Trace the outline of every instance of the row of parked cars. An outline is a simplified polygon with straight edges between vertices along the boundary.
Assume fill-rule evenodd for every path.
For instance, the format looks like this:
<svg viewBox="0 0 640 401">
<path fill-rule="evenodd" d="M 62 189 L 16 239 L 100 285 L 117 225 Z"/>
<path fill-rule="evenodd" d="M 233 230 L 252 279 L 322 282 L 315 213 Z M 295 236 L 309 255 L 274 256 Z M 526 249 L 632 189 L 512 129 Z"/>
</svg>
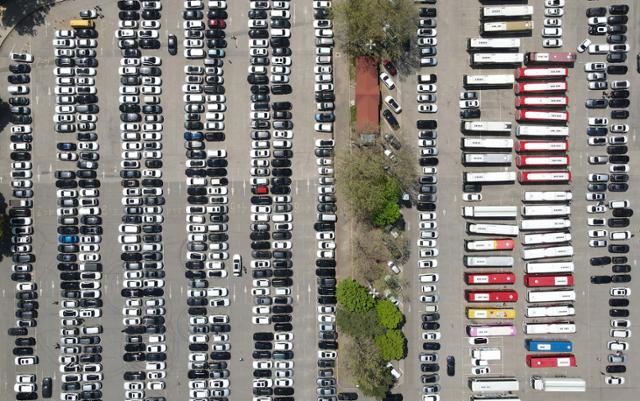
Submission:
<svg viewBox="0 0 640 401">
<path fill-rule="evenodd" d="M 31 372 L 39 362 L 39 358 L 36 353 L 37 338 L 29 333 L 29 328 L 37 326 L 39 304 L 38 299 L 38 288 L 33 279 L 35 257 L 32 246 L 33 224 L 32 208 L 33 189 L 31 156 L 33 135 L 30 101 L 31 64 L 34 60 L 32 55 L 27 53 L 10 53 L 11 64 L 9 66 L 8 86 L 10 110 L 10 139 L 11 179 L 12 197 L 9 201 L 9 225 L 11 229 L 11 249 L 12 255 L 11 280 L 16 282 L 16 326 L 8 329 L 8 335 L 14 336 L 12 353 L 16 367 L 26 367 L 30 372 L 18 371 L 13 388 L 17 400 L 33 400 L 38 398 L 38 389 L 44 398 L 52 397 L 52 381 L 50 377 L 43 378 L 41 389 L 36 383 L 37 377 Z"/>
<path fill-rule="evenodd" d="M 291 34 L 291 14 L 289 1 L 261 2 L 251 2 L 248 15 L 249 61 L 247 80 L 250 85 L 250 134 L 252 150 L 250 154 L 251 198 L 250 232 L 252 293 L 253 297 L 252 322 L 259 327 L 260 331 L 253 333 L 253 348 L 252 357 L 253 379 L 252 386 L 253 400 L 293 400 L 294 390 L 294 337 L 292 331 L 293 300 L 291 293 L 293 270 L 292 252 L 293 200 L 291 195 L 292 175 L 293 140 L 292 104 L 285 96 L 293 92 L 290 83 L 292 56 L 290 40 Z M 275 333 L 263 330 L 270 326 Z"/>
<path fill-rule="evenodd" d="M 626 37 L 629 5 L 613 5 L 608 8 L 594 7 L 587 10 L 589 35 L 606 35 L 606 44 L 583 43 L 579 46 L 586 47 L 590 54 L 607 54 L 606 62 L 590 62 L 585 64 L 589 90 L 603 90 L 604 99 L 594 99 L 587 107 L 613 108 L 610 117 L 602 116 L 589 117 L 587 131 L 589 146 L 607 146 L 607 155 L 589 156 L 589 163 L 596 168 L 600 165 L 608 166 L 608 171 L 590 173 L 587 177 L 588 185 L 586 199 L 593 202 L 587 206 L 587 213 L 598 214 L 612 213 L 610 218 L 593 217 L 588 219 L 589 247 L 608 251 L 607 255 L 590 258 L 590 264 L 600 270 L 605 266 L 611 265 L 611 275 L 599 274 L 591 277 L 591 283 L 620 285 L 631 281 L 631 266 L 627 255 L 630 250 L 629 241 L 634 235 L 624 228 L 629 226 L 633 211 L 630 200 L 607 199 L 608 193 L 627 192 L 630 169 L 628 151 L 630 125 L 616 120 L 627 119 L 630 113 L 629 109 L 630 85 L 628 80 L 622 79 L 629 72 L 626 64 L 629 47 Z M 609 292 L 611 297 L 608 302 L 610 322 L 607 361 L 605 383 L 609 385 L 624 385 L 628 359 L 626 352 L 630 347 L 626 339 L 631 337 L 629 305 L 630 287 L 610 287 Z"/>
<path fill-rule="evenodd" d="M 120 10 L 118 28 L 114 33 L 121 54 L 119 71 L 120 79 L 118 108 L 120 115 L 121 162 L 120 166 L 122 215 L 118 239 L 120 246 L 123 275 L 121 295 L 124 299 L 122 313 L 124 352 L 122 357 L 128 368 L 123 375 L 124 400 L 144 399 L 151 401 L 165 401 L 164 397 L 156 393 L 165 389 L 167 349 L 166 338 L 166 305 L 164 296 L 165 276 L 163 237 L 164 210 L 162 137 L 164 118 L 161 104 L 162 84 L 162 58 L 156 55 L 143 55 L 143 52 L 160 48 L 159 34 L 161 5 L 159 1 L 119 0 L 117 5 Z M 156 395 L 148 396 L 149 390 Z"/>
<path fill-rule="evenodd" d="M 544 26 L 541 31 L 543 39 L 543 48 L 557 48 L 563 46 L 563 40 L 562 17 L 564 14 L 564 1 L 550 0 L 545 1 L 544 20 Z"/>
</svg>

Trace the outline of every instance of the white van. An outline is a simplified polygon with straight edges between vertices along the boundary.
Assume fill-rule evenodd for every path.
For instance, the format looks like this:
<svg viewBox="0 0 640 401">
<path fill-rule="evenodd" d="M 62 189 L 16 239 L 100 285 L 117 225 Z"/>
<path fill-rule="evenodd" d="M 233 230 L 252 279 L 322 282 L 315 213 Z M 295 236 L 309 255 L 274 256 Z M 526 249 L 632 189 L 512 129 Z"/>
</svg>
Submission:
<svg viewBox="0 0 640 401">
<path fill-rule="evenodd" d="M 390 372 L 393 377 L 395 381 L 399 380 L 402 375 L 400 371 L 398 370 L 389 362 L 386 366 L 390 369 Z"/>
</svg>

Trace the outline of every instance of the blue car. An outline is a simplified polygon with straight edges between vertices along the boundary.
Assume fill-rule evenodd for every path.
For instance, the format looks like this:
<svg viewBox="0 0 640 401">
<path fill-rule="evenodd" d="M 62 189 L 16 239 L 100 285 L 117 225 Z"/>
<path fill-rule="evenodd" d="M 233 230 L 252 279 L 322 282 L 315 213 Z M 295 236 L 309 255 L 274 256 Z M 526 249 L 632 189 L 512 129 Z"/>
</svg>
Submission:
<svg viewBox="0 0 640 401">
<path fill-rule="evenodd" d="M 315 116 L 315 121 L 318 122 L 334 122 L 335 120 L 335 115 L 332 113 L 316 113 Z"/>
<path fill-rule="evenodd" d="M 184 132 L 184 139 L 188 141 L 197 140 L 204 140 L 205 138 L 204 134 L 201 132 L 195 132 L 188 131 Z"/>
<path fill-rule="evenodd" d="M 61 243 L 66 244 L 73 243 L 77 243 L 80 241 L 79 240 L 78 236 L 72 235 L 61 235 L 58 237 L 58 241 Z"/>
</svg>

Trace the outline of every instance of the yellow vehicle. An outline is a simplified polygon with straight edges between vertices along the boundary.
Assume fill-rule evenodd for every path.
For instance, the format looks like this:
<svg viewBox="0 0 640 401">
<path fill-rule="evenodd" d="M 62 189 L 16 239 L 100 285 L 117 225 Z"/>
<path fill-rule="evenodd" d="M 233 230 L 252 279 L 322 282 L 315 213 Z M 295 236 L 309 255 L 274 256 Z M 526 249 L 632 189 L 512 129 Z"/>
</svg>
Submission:
<svg viewBox="0 0 640 401">
<path fill-rule="evenodd" d="M 467 318 L 472 319 L 515 319 L 516 315 L 515 309 L 507 308 L 487 308 L 483 309 L 475 308 L 467 308 Z"/>
<path fill-rule="evenodd" d="M 94 28 L 95 24 L 93 20 L 76 19 L 72 19 L 71 21 L 70 19 L 70 26 L 73 28 L 79 28 L 83 29 Z"/>
</svg>

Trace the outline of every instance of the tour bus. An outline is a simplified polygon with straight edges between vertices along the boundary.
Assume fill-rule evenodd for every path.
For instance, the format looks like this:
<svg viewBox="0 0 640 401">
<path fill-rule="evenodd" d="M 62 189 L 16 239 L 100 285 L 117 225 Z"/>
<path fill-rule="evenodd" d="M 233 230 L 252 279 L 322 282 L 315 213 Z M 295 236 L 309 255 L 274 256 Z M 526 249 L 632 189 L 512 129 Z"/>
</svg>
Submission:
<svg viewBox="0 0 640 401">
<path fill-rule="evenodd" d="M 467 183 L 490 183 L 511 182 L 515 181 L 516 176 L 516 172 L 492 172 L 476 173 L 464 172 L 464 181 Z"/>
<path fill-rule="evenodd" d="M 540 307 L 533 306 L 527 307 L 526 312 L 526 316 L 530 318 L 554 317 L 567 316 L 571 316 L 575 315 L 575 308 L 571 305 L 556 305 L 552 306 L 538 306 Z"/>
<path fill-rule="evenodd" d="M 566 81 L 548 81 L 546 82 L 522 82 L 518 83 L 514 86 L 516 94 L 529 93 L 558 92 L 564 92 L 568 90 L 568 86 Z"/>
<path fill-rule="evenodd" d="M 477 337 L 500 336 L 515 336 L 517 331 L 515 326 L 509 324 L 499 325 L 467 325 L 467 334 L 471 337 Z"/>
<path fill-rule="evenodd" d="M 535 340 L 527 339 L 525 342 L 528 351 L 533 352 L 572 352 L 573 350 L 572 341 L 556 340 Z"/>
<path fill-rule="evenodd" d="M 513 290 L 485 290 L 481 291 L 477 290 L 466 290 L 465 293 L 466 300 L 469 302 L 516 302 L 518 299 L 518 293 Z"/>
<path fill-rule="evenodd" d="M 572 197 L 572 193 L 569 191 L 526 191 L 523 197 L 523 201 L 528 202 L 538 202 L 542 201 L 551 202 L 560 202 L 571 201 Z"/>
<path fill-rule="evenodd" d="M 528 52 L 525 56 L 526 64 L 549 64 L 572 65 L 576 61 L 577 55 L 575 52 Z"/>
<path fill-rule="evenodd" d="M 569 165 L 570 161 L 569 156 L 524 156 L 518 155 L 516 158 L 516 164 L 519 168 L 528 167 L 565 167 Z"/>
<path fill-rule="evenodd" d="M 479 251 L 502 250 L 513 250 L 515 242 L 511 239 L 497 239 L 495 240 L 488 240 L 466 241 L 465 246 L 467 250 L 472 251 Z"/>
<path fill-rule="evenodd" d="M 522 184 L 562 184 L 571 181 L 571 171 L 520 171 L 518 174 L 518 181 Z"/>
<path fill-rule="evenodd" d="M 500 149 L 510 151 L 513 147 L 514 142 L 513 139 L 507 138 L 463 138 L 462 143 L 462 147 L 466 149 Z"/>
<path fill-rule="evenodd" d="M 563 138 L 567 138 L 569 134 L 569 128 L 565 126 L 555 126 L 533 125 L 522 125 L 522 124 L 517 127 L 516 132 L 516 137 L 540 137 Z"/>
<path fill-rule="evenodd" d="M 542 205 L 536 206 L 526 205 L 521 207 L 521 212 L 522 216 L 527 217 L 550 216 L 566 216 L 570 215 L 571 211 L 570 206 L 564 205 Z"/>
<path fill-rule="evenodd" d="M 550 68 L 542 68 L 522 67 L 516 69 L 515 72 L 516 79 L 520 80 L 523 79 L 562 79 L 568 77 L 568 68 L 564 67 Z"/>
<path fill-rule="evenodd" d="M 564 262 L 553 262 L 549 263 L 531 262 L 526 263 L 525 272 L 529 274 L 537 274 L 560 273 L 571 273 L 575 270 L 574 262 L 568 261 Z"/>
<path fill-rule="evenodd" d="M 487 22 L 482 24 L 482 30 L 483 34 L 489 35 L 496 34 L 509 34 L 518 33 L 529 32 L 533 29 L 534 25 L 533 21 L 498 21 L 496 22 Z"/>
<path fill-rule="evenodd" d="M 515 96 L 515 108 L 532 107 L 566 107 L 568 104 L 568 96 Z"/>
<path fill-rule="evenodd" d="M 489 378 L 471 378 L 469 381 L 470 390 L 474 392 L 497 393 L 514 392 L 519 391 L 519 381 L 514 377 L 491 377 Z"/>
<path fill-rule="evenodd" d="M 569 219 L 525 219 L 521 221 L 520 230 L 536 230 L 559 229 L 568 228 L 572 225 Z"/>
<path fill-rule="evenodd" d="M 512 163 L 512 155 L 509 153 L 469 153 L 463 152 L 463 164 L 468 165 L 502 165 L 500 164 L 509 165 Z"/>
<path fill-rule="evenodd" d="M 573 256 L 573 246 L 558 246 L 556 247 L 530 248 L 522 250 L 522 258 L 525 260 L 546 258 L 567 257 Z"/>
<path fill-rule="evenodd" d="M 515 148 L 516 152 L 522 153 L 529 152 L 566 152 L 568 149 L 568 141 L 540 141 L 520 140 L 515 142 Z"/>
<path fill-rule="evenodd" d="M 537 291 L 533 291 L 529 290 L 531 291 L 527 291 L 527 301 L 531 303 L 558 302 L 572 302 L 576 300 L 576 294 L 574 290 L 559 290 Z"/>
<path fill-rule="evenodd" d="M 576 332 L 576 325 L 572 322 L 553 322 L 551 323 L 525 323 L 525 334 L 567 334 Z"/>
<path fill-rule="evenodd" d="M 492 218 L 509 219 L 517 217 L 517 206 L 462 206 L 461 211 L 462 217 L 485 218 Z"/>
<path fill-rule="evenodd" d="M 513 74 L 490 74 L 488 75 L 464 75 L 464 84 L 465 88 L 476 88 L 480 89 L 484 87 L 485 88 L 512 87 L 515 81 Z"/>
<path fill-rule="evenodd" d="M 573 275 L 569 274 L 565 275 L 537 275 L 525 274 L 524 279 L 525 286 L 530 287 L 548 287 L 569 286 L 573 286 L 574 282 Z"/>
<path fill-rule="evenodd" d="M 549 377 L 531 376 L 531 384 L 532 388 L 539 391 L 552 392 L 586 392 L 586 381 L 581 378 L 557 377 Z"/>
<path fill-rule="evenodd" d="M 542 368 L 565 367 L 576 367 L 576 359 L 574 355 L 570 354 L 558 354 L 556 355 L 526 355 L 526 361 L 527 365 L 532 368 Z"/>
<path fill-rule="evenodd" d="M 468 38 L 468 50 L 474 51 L 475 50 L 481 50 L 496 49 L 508 51 L 509 50 L 517 50 L 520 46 L 520 38 L 487 38 L 477 37 L 475 38 Z"/>
<path fill-rule="evenodd" d="M 492 272 L 490 273 L 484 273 L 480 274 L 476 273 L 465 273 L 465 279 L 466 283 L 472 285 L 502 284 L 511 284 L 515 283 L 516 276 L 512 273 Z"/>
<path fill-rule="evenodd" d="M 517 225 L 495 224 L 485 224 L 467 223 L 467 231 L 472 234 L 481 235 L 489 235 L 512 236 L 517 236 L 519 232 L 519 229 Z"/>
<path fill-rule="evenodd" d="M 515 319 L 516 315 L 515 309 L 509 308 L 467 308 L 467 318 L 472 319 Z"/>
<path fill-rule="evenodd" d="M 510 134 L 512 129 L 512 122 L 490 121 L 463 121 L 463 127 L 464 131 L 469 132 L 493 132 L 497 133 Z"/>
<path fill-rule="evenodd" d="M 571 241 L 571 234 L 567 232 L 552 232 L 551 233 L 529 234 L 523 235 L 521 243 L 524 245 L 554 244 L 556 243 L 569 242 Z"/>
<path fill-rule="evenodd" d="M 491 65 L 519 65 L 523 63 L 524 57 L 523 53 L 475 53 L 471 55 L 471 64 L 476 66 Z"/>
<path fill-rule="evenodd" d="M 522 109 L 516 111 L 516 117 L 515 115 L 517 121 L 524 121 L 535 122 L 539 121 L 543 122 L 562 123 L 567 123 L 569 120 L 569 113 L 565 111 L 541 110 Z"/>
<path fill-rule="evenodd" d="M 519 6 L 518 4 L 513 6 L 492 6 L 482 7 L 482 11 L 481 16 L 483 19 L 496 18 L 532 18 L 534 10 L 533 6 L 527 5 Z"/>
<path fill-rule="evenodd" d="M 463 260 L 466 267 L 474 268 L 497 267 L 504 267 L 508 268 L 512 267 L 514 262 L 514 258 L 510 256 L 471 256 L 465 255 Z"/>
</svg>

